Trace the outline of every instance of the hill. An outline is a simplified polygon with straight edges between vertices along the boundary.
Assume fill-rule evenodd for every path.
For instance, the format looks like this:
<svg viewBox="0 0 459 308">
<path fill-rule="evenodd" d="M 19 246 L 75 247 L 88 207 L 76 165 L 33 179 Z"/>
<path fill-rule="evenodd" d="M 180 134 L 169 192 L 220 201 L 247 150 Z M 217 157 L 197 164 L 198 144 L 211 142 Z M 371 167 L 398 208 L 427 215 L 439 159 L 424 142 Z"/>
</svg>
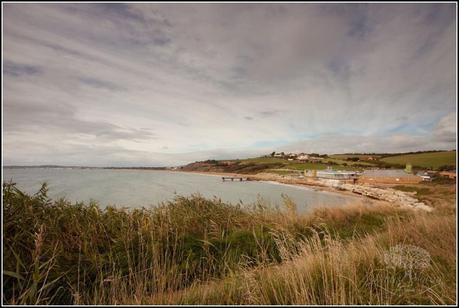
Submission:
<svg viewBox="0 0 459 308">
<path fill-rule="evenodd" d="M 440 169 L 438 168 L 449 166 L 449 168 L 455 169 L 456 165 L 456 151 L 445 151 L 441 152 L 436 152 L 413 154 L 405 154 L 387 157 L 380 159 L 382 161 L 391 164 L 403 164 L 410 163 L 414 166 L 418 167 L 434 169 Z"/>
</svg>

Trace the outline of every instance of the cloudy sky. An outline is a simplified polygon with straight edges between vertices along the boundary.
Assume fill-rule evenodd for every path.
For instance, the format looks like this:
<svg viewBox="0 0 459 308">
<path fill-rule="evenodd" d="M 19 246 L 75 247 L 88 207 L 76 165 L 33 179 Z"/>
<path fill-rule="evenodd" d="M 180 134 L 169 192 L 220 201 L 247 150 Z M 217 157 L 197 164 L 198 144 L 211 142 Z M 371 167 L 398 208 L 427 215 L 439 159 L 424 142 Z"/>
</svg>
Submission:
<svg viewBox="0 0 459 308">
<path fill-rule="evenodd" d="M 269 153 L 275 150 L 333 153 L 352 152 L 385 152 L 456 148 L 456 8 L 454 4 L 127 4 L 3 4 L 3 164 L 60 164 L 102 166 L 135 165 L 149 166 L 172 165 L 210 158 L 236 158 Z"/>
</svg>

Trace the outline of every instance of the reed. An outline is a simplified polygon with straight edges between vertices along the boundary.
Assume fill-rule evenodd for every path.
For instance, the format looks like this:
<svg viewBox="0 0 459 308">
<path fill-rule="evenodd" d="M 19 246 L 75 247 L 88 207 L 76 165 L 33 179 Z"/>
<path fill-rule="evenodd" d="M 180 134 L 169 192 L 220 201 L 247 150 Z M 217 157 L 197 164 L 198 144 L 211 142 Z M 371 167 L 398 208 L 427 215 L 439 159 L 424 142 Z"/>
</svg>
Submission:
<svg viewBox="0 0 459 308">
<path fill-rule="evenodd" d="M 308 214 L 299 214 L 291 200 L 285 199 L 285 209 L 276 209 L 265 206 L 261 201 L 249 206 L 227 204 L 217 199 L 206 199 L 198 195 L 177 198 L 154 207 L 131 209 L 111 207 L 101 208 L 94 202 L 73 204 L 65 200 L 49 200 L 46 184 L 34 195 L 25 194 L 12 183 L 5 183 L 3 187 L 4 303 L 9 304 L 296 304 L 431 303 L 454 303 L 455 277 L 455 239 L 454 216 L 424 215 L 387 206 L 334 208 L 321 209 Z M 384 253 L 398 243 L 409 243 L 426 249 L 433 257 L 428 269 L 417 275 L 415 280 L 404 275 L 402 270 L 390 268 L 382 261 Z"/>
</svg>

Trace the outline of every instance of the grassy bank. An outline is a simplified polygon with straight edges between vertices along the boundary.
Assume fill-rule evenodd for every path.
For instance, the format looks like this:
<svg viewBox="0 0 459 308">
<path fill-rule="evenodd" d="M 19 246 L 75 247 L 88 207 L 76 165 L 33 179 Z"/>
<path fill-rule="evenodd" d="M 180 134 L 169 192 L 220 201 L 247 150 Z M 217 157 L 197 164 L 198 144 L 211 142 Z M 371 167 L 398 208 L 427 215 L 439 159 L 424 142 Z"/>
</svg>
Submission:
<svg viewBox="0 0 459 308">
<path fill-rule="evenodd" d="M 234 160 L 227 160 L 223 161 L 211 160 L 196 162 L 180 167 L 180 170 L 187 171 L 214 172 L 223 172 L 245 174 L 254 174 L 262 172 L 268 172 L 275 171 L 279 169 L 284 169 L 289 170 L 292 172 L 302 172 L 305 170 L 323 170 L 329 167 L 331 167 L 336 170 L 363 170 L 363 167 L 368 167 L 373 165 L 363 162 L 356 163 L 332 158 L 326 159 L 322 162 L 310 162 L 290 161 L 286 159 L 271 157 L 256 157 L 258 158 L 253 158 Z"/>
<path fill-rule="evenodd" d="M 45 185 L 36 195 L 27 195 L 11 184 L 4 184 L 3 191 L 4 204 L 4 242 L 4 303 L 13 304 L 221 304 L 265 304 L 390 303 L 394 304 L 427 303 L 434 304 L 455 302 L 455 213 L 440 212 L 436 214 L 416 213 L 387 206 L 322 209 L 307 215 L 299 215 L 293 203 L 287 197 L 282 210 L 269 208 L 260 203 L 245 207 L 203 198 L 197 195 L 187 198 L 181 197 L 153 208 L 133 209 L 109 208 L 101 209 L 95 204 L 72 204 L 64 200 L 48 200 Z M 431 258 L 427 266 L 412 273 L 412 267 L 393 267 L 384 260 L 384 256 L 396 244 L 409 244 L 426 250 Z"/>
<path fill-rule="evenodd" d="M 456 161 L 456 151 L 445 151 L 443 152 L 420 153 L 418 154 L 409 154 L 393 156 L 382 158 L 381 161 L 391 164 L 399 164 L 404 165 L 408 163 L 412 164 L 414 166 L 422 168 L 427 168 L 435 170 L 441 167 L 445 167 L 449 166 L 450 169 L 455 169 Z"/>
</svg>

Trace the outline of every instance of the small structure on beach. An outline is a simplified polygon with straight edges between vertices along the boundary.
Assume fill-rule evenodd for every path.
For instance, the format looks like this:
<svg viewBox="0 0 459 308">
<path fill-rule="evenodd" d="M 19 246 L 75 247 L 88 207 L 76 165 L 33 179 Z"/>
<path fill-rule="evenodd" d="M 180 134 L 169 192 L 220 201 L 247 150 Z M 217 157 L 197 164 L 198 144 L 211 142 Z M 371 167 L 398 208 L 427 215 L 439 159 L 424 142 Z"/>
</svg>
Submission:
<svg viewBox="0 0 459 308">
<path fill-rule="evenodd" d="M 248 177 L 231 176 L 223 176 L 222 179 L 223 182 L 228 181 L 242 181 L 240 182 L 244 181 L 248 181 L 249 180 Z"/>
<path fill-rule="evenodd" d="M 422 179 L 422 181 L 426 181 L 428 182 L 432 181 L 432 177 L 431 176 L 426 174 L 421 174 L 423 175 L 419 175 Z"/>
<path fill-rule="evenodd" d="M 333 170 L 330 169 L 326 170 L 321 170 L 317 171 L 317 177 L 320 178 L 324 178 L 341 180 L 345 180 L 352 179 L 358 177 L 359 173 L 355 171 L 351 171 Z"/>
<path fill-rule="evenodd" d="M 310 177 L 317 178 L 321 178 L 339 180 L 348 180 L 357 178 L 359 175 L 359 173 L 355 171 L 333 170 L 329 168 L 330 169 L 322 170 L 305 170 L 304 175 Z"/>
</svg>

